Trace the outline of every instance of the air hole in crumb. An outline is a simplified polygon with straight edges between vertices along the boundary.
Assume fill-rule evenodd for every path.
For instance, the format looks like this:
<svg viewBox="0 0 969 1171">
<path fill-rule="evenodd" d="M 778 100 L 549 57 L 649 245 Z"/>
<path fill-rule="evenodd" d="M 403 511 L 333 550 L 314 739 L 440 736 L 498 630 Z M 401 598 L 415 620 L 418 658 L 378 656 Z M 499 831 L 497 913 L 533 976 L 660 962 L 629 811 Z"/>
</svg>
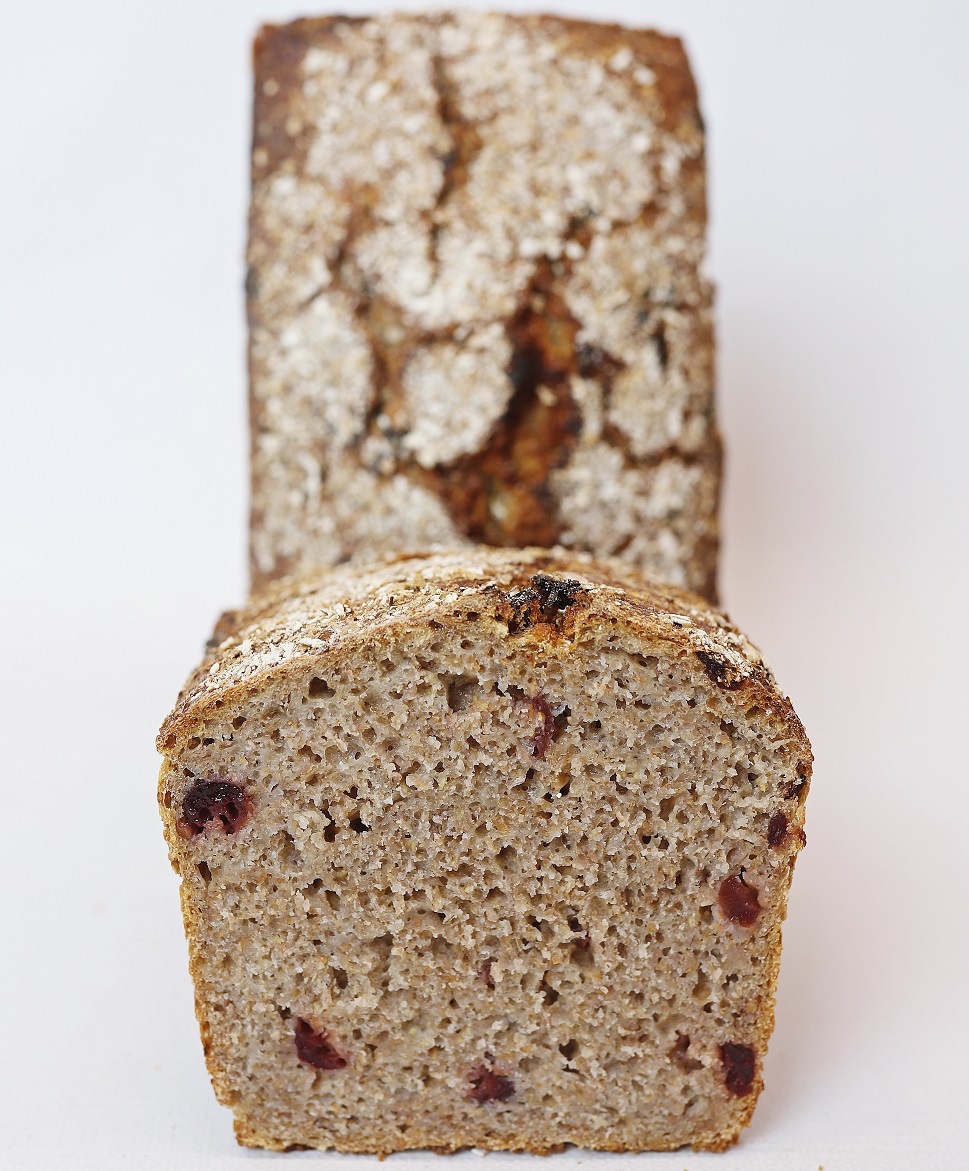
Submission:
<svg viewBox="0 0 969 1171">
<path fill-rule="evenodd" d="M 564 1044 L 559 1044 L 559 1052 L 565 1057 L 567 1061 L 571 1061 L 575 1056 L 579 1050 L 579 1046 L 576 1040 L 572 1039 Z"/>
<path fill-rule="evenodd" d="M 370 830 L 370 826 L 364 823 L 358 815 L 349 822 L 349 827 L 356 833 L 368 832 Z"/>
<path fill-rule="evenodd" d="M 547 982 L 544 976 L 539 986 L 539 991 L 543 994 L 544 1003 L 549 1006 L 557 1002 L 560 997 L 560 993 Z"/>
<path fill-rule="evenodd" d="M 582 937 L 573 941 L 570 956 L 572 963 L 582 968 L 590 968 L 596 966 L 590 936 L 587 934 Z"/>
<path fill-rule="evenodd" d="M 212 877 L 210 869 L 206 861 L 202 860 L 196 865 L 199 873 L 207 885 L 210 882 Z"/>
<path fill-rule="evenodd" d="M 466 710 L 472 706 L 476 693 L 480 687 L 479 680 L 475 677 L 461 675 L 451 679 L 447 684 L 447 701 L 449 709 L 456 712 Z"/>
<path fill-rule="evenodd" d="M 325 891 L 325 897 L 331 909 L 335 911 L 339 910 L 341 906 L 341 899 L 339 894 L 333 891 Z"/>
<path fill-rule="evenodd" d="M 308 692 L 310 698 L 330 698 L 335 695 L 335 691 L 330 687 L 326 681 L 317 677 L 313 677 L 310 682 Z"/>
<path fill-rule="evenodd" d="M 335 985 L 338 989 L 343 990 L 347 988 L 348 984 L 348 976 L 345 970 L 338 968 L 332 968 L 332 974 Z"/>
<path fill-rule="evenodd" d="M 690 1036 L 677 1031 L 675 1042 L 668 1052 L 669 1058 L 681 1069 L 685 1072 L 694 1072 L 703 1068 L 702 1062 L 688 1055 L 691 1042 Z"/>
</svg>

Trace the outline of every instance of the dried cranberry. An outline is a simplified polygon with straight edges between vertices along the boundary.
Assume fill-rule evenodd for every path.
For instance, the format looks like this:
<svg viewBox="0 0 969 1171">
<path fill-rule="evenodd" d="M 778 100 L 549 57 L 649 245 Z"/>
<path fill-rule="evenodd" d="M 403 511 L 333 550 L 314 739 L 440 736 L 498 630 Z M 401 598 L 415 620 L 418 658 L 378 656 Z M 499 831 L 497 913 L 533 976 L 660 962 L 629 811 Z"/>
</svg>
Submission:
<svg viewBox="0 0 969 1171">
<path fill-rule="evenodd" d="M 178 826 L 180 834 L 187 838 L 206 832 L 229 834 L 237 832 L 246 822 L 251 811 L 251 802 L 241 786 L 233 782 L 222 780 L 196 781 L 182 801 L 182 816 Z"/>
<path fill-rule="evenodd" d="M 768 844 L 772 847 L 777 847 L 783 844 L 787 838 L 788 834 L 788 820 L 786 815 L 782 812 L 777 812 L 771 816 L 768 826 L 767 837 Z"/>
<path fill-rule="evenodd" d="M 552 708 L 546 699 L 541 696 L 526 696 L 519 692 L 514 697 L 515 705 L 525 705 L 530 707 L 541 716 L 541 723 L 534 732 L 530 755 L 541 761 L 556 734 L 556 721 Z"/>
<path fill-rule="evenodd" d="M 756 920 L 760 911 L 757 889 L 745 883 L 742 873 L 738 875 L 731 875 L 724 879 L 720 885 L 718 896 L 718 901 L 723 914 L 732 922 L 745 927 L 752 926 Z"/>
<path fill-rule="evenodd" d="M 295 1030 L 295 1046 L 299 1060 L 320 1070 L 332 1071 L 344 1069 L 348 1064 L 347 1059 L 333 1044 L 325 1030 L 315 1030 L 304 1018 L 297 1018 Z"/>
<path fill-rule="evenodd" d="M 496 1101 L 503 1101 L 512 1097 L 515 1091 L 513 1082 L 510 1078 L 482 1064 L 472 1071 L 469 1077 L 469 1087 L 466 1097 L 479 1102 Z"/>
<path fill-rule="evenodd" d="M 746 1096 L 751 1090 L 756 1072 L 756 1051 L 749 1045 L 731 1042 L 726 1042 L 717 1047 L 724 1074 L 724 1080 L 726 1087 L 731 1094 L 740 1097 Z"/>
<path fill-rule="evenodd" d="M 478 979 L 490 989 L 494 989 L 495 985 L 491 971 L 494 960 L 489 957 L 483 961 L 478 970 Z"/>
</svg>

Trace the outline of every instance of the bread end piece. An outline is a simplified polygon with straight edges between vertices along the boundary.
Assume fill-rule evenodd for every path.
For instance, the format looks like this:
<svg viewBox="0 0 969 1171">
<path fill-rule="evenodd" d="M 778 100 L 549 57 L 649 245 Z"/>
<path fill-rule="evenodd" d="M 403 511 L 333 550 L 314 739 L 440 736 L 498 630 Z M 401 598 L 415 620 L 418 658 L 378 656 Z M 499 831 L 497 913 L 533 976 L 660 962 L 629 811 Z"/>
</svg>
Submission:
<svg viewBox="0 0 969 1171">
<path fill-rule="evenodd" d="M 623 559 L 715 598 L 721 444 L 715 422 L 712 290 L 703 273 L 706 217 L 704 138 L 692 75 L 680 41 L 651 32 L 554 18 L 468 13 L 302 21 L 263 30 L 256 47 L 248 295 L 252 443 L 251 572 L 256 589 L 276 577 L 410 549 L 482 543 L 502 547 L 558 545 Z"/>
</svg>

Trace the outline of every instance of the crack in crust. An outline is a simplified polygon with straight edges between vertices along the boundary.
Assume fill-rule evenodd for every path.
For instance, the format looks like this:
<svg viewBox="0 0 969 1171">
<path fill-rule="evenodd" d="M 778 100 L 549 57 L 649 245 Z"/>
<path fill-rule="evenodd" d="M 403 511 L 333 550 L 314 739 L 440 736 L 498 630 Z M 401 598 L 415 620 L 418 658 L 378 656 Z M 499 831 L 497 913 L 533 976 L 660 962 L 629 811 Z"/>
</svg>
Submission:
<svg viewBox="0 0 969 1171">
<path fill-rule="evenodd" d="M 485 17 L 398 18 L 407 35 L 397 42 L 385 32 L 394 21 L 309 20 L 262 32 L 257 42 L 249 297 L 250 325 L 260 339 L 251 355 L 253 438 L 253 584 L 313 562 L 333 563 L 443 540 L 450 520 L 455 539 L 508 547 L 563 544 L 629 558 L 715 597 L 719 449 L 707 376 L 709 290 L 697 274 L 705 212 L 702 139 L 692 80 L 679 46 L 650 34 L 564 21 L 504 18 L 528 69 L 542 68 L 557 85 L 561 66 L 537 52 L 546 36 L 569 58 L 604 73 L 617 114 L 642 119 L 643 138 L 607 149 L 576 122 L 577 147 L 558 125 L 573 96 L 554 98 L 551 140 L 562 153 L 557 178 L 543 177 L 535 144 L 534 208 L 500 240 L 487 235 L 493 207 L 513 197 L 496 170 L 496 147 L 509 136 L 506 106 L 486 94 L 493 80 L 470 69 L 468 51 Z M 405 129 L 378 116 L 365 132 L 335 130 L 321 93 L 343 102 L 329 71 L 306 61 L 322 52 L 374 80 L 346 103 L 367 103 L 376 88 L 394 97 L 387 118 L 423 118 L 414 156 L 415 175 L 390 213 L 387 190 L 401 168 L 382 176 L 381 163 L 349 166 L 368 133 L 381 148 Z M 344 314 L 355 324 L 370 371 L 340 398 L 343 373 L 337 357 L 306 365 L 317 335 L 333 337 Z M 498 262 L 488 249 L 508 249 L 507 270 L 488 282 L 454 250 L 482 218 L 483 273 Z M 589 195 L 548 204 L 564 220 L 554 225 L 543 207 L 570 168 Z M 448 393 L 458 414 L 467 392 L 478 422 L 451 427 Z M 301 321 L 319 297 L 335 301 L 317 328 Z M 618 257 L 629 266 L 611 290 L 599 288 Z M 311 291 L 286 307 L 286 288 L 303 280 Z M 506 144 L 509 170 L 522 169 L 519 146 Z M 292 322 L 299 338 L 290 361 L 284 334 Z M 538 113 L 522 109 L 523 144 Z M 600 417 L 596 436 L 590 436 L 589 410 Z M 313 259 L 313 236 L 328 243 Z M 424 510 L 409 532 L 413 504 Z M 681 417 L 667 428 L 662 411 Z"/>
</svg>

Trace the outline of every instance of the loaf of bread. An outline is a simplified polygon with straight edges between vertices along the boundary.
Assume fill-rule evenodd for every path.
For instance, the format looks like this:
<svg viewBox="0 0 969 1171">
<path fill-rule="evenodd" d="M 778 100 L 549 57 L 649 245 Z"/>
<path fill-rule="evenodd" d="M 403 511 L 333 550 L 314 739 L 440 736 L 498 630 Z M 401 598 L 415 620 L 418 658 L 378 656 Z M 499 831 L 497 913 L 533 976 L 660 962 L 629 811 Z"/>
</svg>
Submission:
<svg viewBox="0 0 969 1171">
<path fill-rule="evenodd" d="M 725 1148 L 750 1118 L 762 1083 L 789 882 L 800 846 L 812 753 L 800 723 L 753 645 L 696 596 L 654 582 L 632 567 L 563 551 L 469 549 L 279 583 L 241 612 L 226 615 L 158 738 L 164 760 L 158 793 L 172 862 L 179 874 L 203 1044 L 218 1099 L 234 1109 L 240 1143 L 277 1149 L 305 1146 L 382 1154 L 408 1148 L 553 1151 L 566 1143 L 606 1150 Z"/>
<path fill-rule="evenodd" d="M 563 546 L 624 559 L 715 598 L 720 447 L 714 420 L 711 290 L 701 273 L 706 221 L 703 130 L 689 66 L 680 41 L 656 33 L 547 17 L 466 13 L 306 20 L 262 30 L 255 48 L 255 101 L 248 286 L 252 445 L 251 572 L 256 587 L 281 574 L 411 550 L 467 544 Z"/>
</svg>

